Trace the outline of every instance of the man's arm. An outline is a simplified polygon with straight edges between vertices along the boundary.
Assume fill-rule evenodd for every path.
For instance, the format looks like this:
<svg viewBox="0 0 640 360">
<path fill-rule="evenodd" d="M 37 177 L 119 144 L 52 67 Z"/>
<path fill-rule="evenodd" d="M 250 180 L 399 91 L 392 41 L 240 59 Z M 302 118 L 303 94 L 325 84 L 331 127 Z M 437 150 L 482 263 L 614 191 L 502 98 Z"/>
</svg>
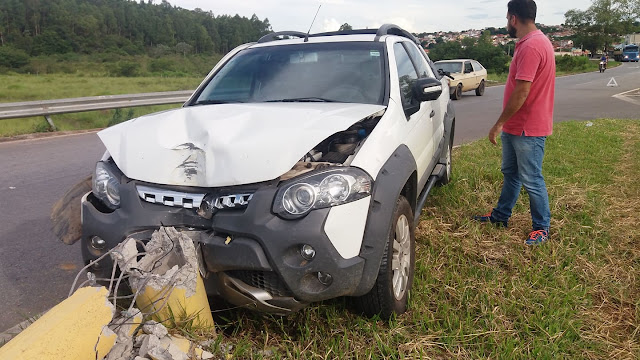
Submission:
<svg viewBox="0 0 640 360">
<path fill-rule="evenodd" d="M 497 136 L 502 130 L 503 125 L 520 109 L 528 97 L 532 83 L 530 81 L 520 80 L 516 80 L 516 84 L 514 90 L 497 122 L 492 128 L 489 133 L 489 141 L 495 145 L 498 145 L 496 140 Z"/>
</svg>

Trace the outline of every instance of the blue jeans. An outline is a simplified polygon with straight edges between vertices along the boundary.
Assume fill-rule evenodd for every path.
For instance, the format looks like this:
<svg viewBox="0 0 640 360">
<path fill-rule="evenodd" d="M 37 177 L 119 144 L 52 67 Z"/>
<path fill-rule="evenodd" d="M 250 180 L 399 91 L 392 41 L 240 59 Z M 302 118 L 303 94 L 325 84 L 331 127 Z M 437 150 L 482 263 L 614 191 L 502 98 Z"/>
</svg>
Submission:
<svg viewBox="0 0 640 360">
<path fill-rule="evenodd" d="M 542 172 L 542 167 L 546 137 L 517 136 L 502 132 L 501 136 L 502 142 L 502 172 L 504 176 L 504 181 L 497 207 L 493 209 L 492 216 L 495 220 L 506 221 L 512 216 L 512 210 L 515 205 L 520 193 L 521 188 L 523 185 L 529 196 L 533 230 L 549 230 L 551 218 L 548 193 Z"/>
</svg>

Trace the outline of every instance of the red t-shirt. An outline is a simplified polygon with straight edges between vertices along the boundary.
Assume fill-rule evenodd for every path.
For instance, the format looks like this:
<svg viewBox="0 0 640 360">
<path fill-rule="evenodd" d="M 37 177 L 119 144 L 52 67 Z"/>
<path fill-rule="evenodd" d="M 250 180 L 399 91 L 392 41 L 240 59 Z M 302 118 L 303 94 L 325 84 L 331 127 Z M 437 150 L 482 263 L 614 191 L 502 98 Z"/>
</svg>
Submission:
<svg viewBox="0 0 640 360">
<path fill-rule="evenodd" d="M 520 136 L 524 131 L 525 136 L 547 136 L 552 134 L 555 85 L 555 74 L 556 70 L 554 50 L 550 41 L 539 29 L 528 34 L 519 40 L 516 45 L 513 58 L 510 66 L 508 79 L 505 88 L 503 106 L 504 108 L 516 85 L 516 80 L 522 80 L 532 82 L 528 97 L 522 106 L 503 126 L 503 131 L 510 134 Z"/>
</svg>

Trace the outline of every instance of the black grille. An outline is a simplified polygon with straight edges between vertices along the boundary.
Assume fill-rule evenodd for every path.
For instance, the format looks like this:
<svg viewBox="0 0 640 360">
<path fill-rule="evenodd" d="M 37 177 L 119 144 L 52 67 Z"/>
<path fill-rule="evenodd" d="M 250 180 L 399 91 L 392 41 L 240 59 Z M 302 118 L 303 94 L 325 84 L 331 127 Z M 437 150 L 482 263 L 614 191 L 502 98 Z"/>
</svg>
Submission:
<svg viewBox="0 0 640 360">
<path fill-rule="evenodd" d="M 267 271 L 228 271 L 227 274 L 244 282 L 249 285 L 266 291 L 274 297 L 291 297 L 293 296 L 284 283 L 276 273 Z"/>
</svg>

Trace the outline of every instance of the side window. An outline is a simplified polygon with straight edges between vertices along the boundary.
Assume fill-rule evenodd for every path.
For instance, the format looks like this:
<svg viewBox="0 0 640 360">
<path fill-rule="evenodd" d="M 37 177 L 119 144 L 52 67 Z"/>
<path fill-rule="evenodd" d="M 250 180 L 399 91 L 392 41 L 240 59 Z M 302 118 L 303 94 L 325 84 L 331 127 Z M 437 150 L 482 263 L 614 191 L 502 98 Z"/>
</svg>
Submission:
<svg viewBox="0 0 640 360">
<path fill-rule="evenodd" d="M 469 73 L 473 72 L 473 68 L 470 61 L 466 61 L 464 65 L 464 71 L 465 73 Z"/>
<path fill-rule="evenodd" d="M 394 52 L 398 74 L 400 89 L 403 105 L 405 108 L 411 105 L 413 100 L 412 91 L 412 86 L 418 78 L 418 75 L 411 60 L 404 47 L 401 43 L 394 43 Z"/>
<path fill-rule="evenodd" d="M 483 69 L 482 65 L 478 62 L 477 61 L 473 61 L 472 63 L 474 71 L 478 72 L 482 70 Z"/>
<path fill-rule="evenodd" d="M 425 58 L 414 44 L 409 42 L 405 42 L 405 46 L 408 51 L 410 57 L 413 61 L 418 71 L 419 78 L 432 77 L 427 63 Z"/>
</svg>

